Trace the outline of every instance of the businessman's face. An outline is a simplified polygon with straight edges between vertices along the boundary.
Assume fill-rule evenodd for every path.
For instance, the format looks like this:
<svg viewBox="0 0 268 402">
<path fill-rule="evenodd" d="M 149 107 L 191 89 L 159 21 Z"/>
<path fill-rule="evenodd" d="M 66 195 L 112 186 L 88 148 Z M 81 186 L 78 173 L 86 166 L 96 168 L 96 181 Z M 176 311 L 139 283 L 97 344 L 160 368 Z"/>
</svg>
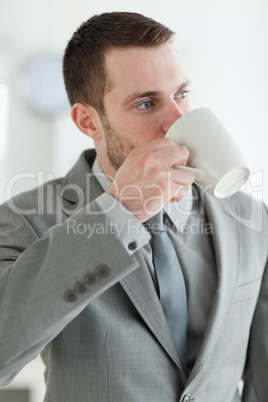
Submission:
<svg viewBox="0 0 268 402">
<path fill-rule="evenodd" d="M 112 83 L 112 89 L 104 96 L 105 118 L 101 118 L 104 134 L 105 144 L 104 148 L 111 168 L 109 173 L 113 174 L 121 165 L 132 148 L 146 144 L 156 139 L 163 138 L 171 125 L 184 114 L 192 109 L 188 94 L 189 90 L 189 81 L 186 77 L 177 54 L 171 43 L 160 47 L 150 48 L 137 48 L 113 49 L 106 55 L 106 68 Z"/>
</svg>

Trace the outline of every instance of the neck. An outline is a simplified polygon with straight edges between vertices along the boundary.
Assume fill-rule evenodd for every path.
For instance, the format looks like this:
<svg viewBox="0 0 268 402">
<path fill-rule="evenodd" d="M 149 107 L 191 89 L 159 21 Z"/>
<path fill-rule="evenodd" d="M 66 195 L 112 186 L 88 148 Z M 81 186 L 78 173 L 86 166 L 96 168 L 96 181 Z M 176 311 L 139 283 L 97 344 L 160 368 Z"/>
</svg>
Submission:
<svg viewBox="0 0 268 402">
<path fill-rule="evenodd" d="M 98 151 L 96 147 L 96 151 L 100 166 L 105 175 L 113 182 L 117 171 L 112 167 L 108 158 L 106 154 Z"/>
</svg>

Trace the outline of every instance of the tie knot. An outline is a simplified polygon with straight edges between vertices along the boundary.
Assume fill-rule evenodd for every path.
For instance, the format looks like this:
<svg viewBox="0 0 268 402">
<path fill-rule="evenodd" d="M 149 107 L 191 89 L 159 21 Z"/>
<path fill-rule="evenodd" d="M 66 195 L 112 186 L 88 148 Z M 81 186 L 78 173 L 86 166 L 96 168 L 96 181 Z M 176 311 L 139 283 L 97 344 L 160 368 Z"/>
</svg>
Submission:
<svg viewBox="0 0 268 402">
<path fill-rule="evenodd" d="M 160 211 L 158 214 L 147 220 L 144 224 L 145 228 L 152 234 L 154 234 L 165 231 L 163 217 L 163 211 Z"/>
</svg>

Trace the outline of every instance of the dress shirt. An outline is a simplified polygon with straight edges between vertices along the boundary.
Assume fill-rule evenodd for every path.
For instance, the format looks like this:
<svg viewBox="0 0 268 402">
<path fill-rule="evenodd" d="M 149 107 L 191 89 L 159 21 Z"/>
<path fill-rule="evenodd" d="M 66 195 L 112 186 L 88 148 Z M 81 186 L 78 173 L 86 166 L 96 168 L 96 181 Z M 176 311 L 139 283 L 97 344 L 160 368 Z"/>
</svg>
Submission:
<svg viewBox="0 0 268 402">
<path fill-rule="evenodd" d="M 210 309 L 217 285 L 217 277 L 216 262 L 212 240 L 213 228 L 208 221 L 206 213 L 200 194 L 195 185 L 189 188 L 188 196 L 176 203 L 168 203 L 164 209 L 164 216 L 166 229 L 175 247 L 184 275 L 187 293 L 188 311 L 187 358 L 188 372 L 190 372 L 194 364 L 202 343 L 204 333 L 208 320 Z M 120 203 L 107 193 L 104 193 L 95 200 L 116 230 L 119 240 L 130 254 L 141 248 L 157 290 L 157 284 L 152 259 L 152 253 L 150 243 L 150 236 L 142 224 Z M 102 188 L 107 191 L 113 182 L 104 174 L 96 157 L 92 170 Z M 129 250 L 129 244 L 137 244 L 136 249 Z"/>
</svg>

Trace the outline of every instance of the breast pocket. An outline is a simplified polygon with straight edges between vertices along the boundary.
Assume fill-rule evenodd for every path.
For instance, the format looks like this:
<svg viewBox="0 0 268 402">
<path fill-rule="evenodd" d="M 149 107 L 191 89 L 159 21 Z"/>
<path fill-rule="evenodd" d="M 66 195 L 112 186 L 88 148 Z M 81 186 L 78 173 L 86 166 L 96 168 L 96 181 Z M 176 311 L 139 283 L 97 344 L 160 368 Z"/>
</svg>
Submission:
<svg viewBox="0 0 268 402">
<path fill-rule="evenodd" d="M 262 276 L 258 277 L 258 278 L 246 283 L 239 285 L 237 288 L 234 303 L 239 303 L 248 300 L 253 299 L 257 300 L 259 294 L 261 283 Z"/>
</svg>

